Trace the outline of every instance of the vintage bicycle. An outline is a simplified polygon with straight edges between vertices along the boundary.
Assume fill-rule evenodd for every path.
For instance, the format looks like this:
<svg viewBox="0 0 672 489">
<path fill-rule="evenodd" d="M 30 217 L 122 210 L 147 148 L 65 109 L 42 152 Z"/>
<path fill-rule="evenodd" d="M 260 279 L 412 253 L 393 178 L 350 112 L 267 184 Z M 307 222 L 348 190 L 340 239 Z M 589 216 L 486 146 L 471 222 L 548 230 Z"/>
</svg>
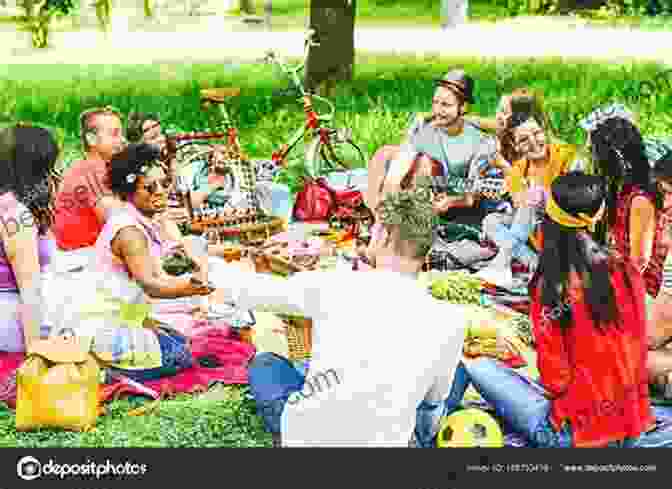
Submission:
<svg viewBox="0 0 672 489">
<path fill-rule="evenodd" d="M 288 157 L 301 158 L 305 156 L 305 169 L 307 176 L 314 178 L 326 175 L 332 172 L 366 167 L 367 161 L 364 153 L 358 145 L 353 141 L 352 132 L 349 128 L 333 128 L 336 110 L 335 105 L 328 99 L 306 91 L 304 84 L 300 75 L 304 70 L 311 47 L 320 45 L 315 40 L 315 31 L 311 29 L 307 31 L 303 58 L 301 63 L 293 67 L 287 64 L 283 58 L 272 50 L 267 51 L 264 61 L 279 68 L 290 82 L 287 92 L 298 94 L 306 116 L 306 123 L 292 135 L 287 143 L 283 144 L 278 151 L 273 153 L 272 157 L 273 161 L 284 162 Z M 300 142 L 310 140 L 303 155 L 294 156 L 293 152 Z M 320 114 L 316 111 L 314 101 L 326 105 L 329 111 Z"/>
</svg>

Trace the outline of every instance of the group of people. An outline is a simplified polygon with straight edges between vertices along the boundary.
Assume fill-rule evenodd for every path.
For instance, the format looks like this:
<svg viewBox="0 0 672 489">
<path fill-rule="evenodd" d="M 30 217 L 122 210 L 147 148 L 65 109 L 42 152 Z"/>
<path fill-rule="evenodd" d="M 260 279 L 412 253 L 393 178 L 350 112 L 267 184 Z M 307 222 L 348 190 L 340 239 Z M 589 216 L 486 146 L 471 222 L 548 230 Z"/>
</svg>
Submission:
<svg viewBox="0 0 672 489">
<path fill-rule="evenodd" d="M 259 410 L 277 446 L 434 446 L 441 418 L 459 409 L 467 387 L 471 384 L 509 425 L 537 447 L 671 446 L 672 440 L 657 430 L 649 396 L 649 383 L 671 386 L 672 352 L 665 347 L 672 337 L 671 284 L 662 279 L 670 242 L 666 219 L 672 202 L 672 152 L 664 144 L 642 139 L 632 114 L 620 105 L 598 110 L 581 122 L 588 135 L 587 152 L 554 139 L 540 95 L 524 88 L 502 98 L 495 119 L 470 117 L 466 108 L 475 98 L 473 80 L 461 70 L 452 70 L 437 82 L 430 114 L 416 115 L 401 146 L 381 148 L 371 159 L 365 201 L 376 217 L 371 242 L 360 252 L 372 266 L 370 271 L 339 270 L 299 273 L 288 280 L 225 266 L 216 257 L 222 250 L 182 235 L 177 224 L 185 216 L 167 207 L 177 171 L 176 162 L 163 159 L 165 139 L 158 116 L 131 114 L 125 135 L 120 112 L 108 106 L 83 112 L 80 123 L 85 159 L 71 164 L 61 177 L 55 170 L 59 149 L 48 129 L 21 124 L 0 131 L 0 182 L 2 293 L 0 351 L 29 351 L 34 340 L 68 329 L 91 340 L 91 350 L 109 371 L 143 381 L 169 375 L 192 365 L 188 339 L 153 316 L 155 300 L 217 295 L 245 310 L 262 308 L 313 318 L 312 359 L 308 373 L 298 371 L 288 360 L 271 353 L 259 352 L 249 365 L 249 382 Z M 528 269 L 532 320 L 540 379 L 528 379 L 494 358 L 464 359 L 462 349 L 470 313 L 468 307 L 436 301 L 416 281 L 430 254 L 475 233 L 494 244 L 489 256 L 479 255 L 482 279 L 505 288 L 511 284 L 511 262 L 518 261 Z M 194 173 L 194 204 L 238 205 L 216 154 Z M 161 259 L 178 248 L 197 264 L 194 273 L 174 278 L 163 271 Z M 339 384 L 290 404 L 287 400 L 310 383 L 309 376 L 332 371 Z M 501 181 L 501 198 L 478 190 L 483 180 Z M 270 183 L 274 169 L 260 163 L 260 181 Z M 282 187 L 268 187 L 274 201 L 287 197 Z M 470 261 L 450 253 L 448 262 Z M 85 250 L 79 261 L 63 260 Z"/>
</svg>

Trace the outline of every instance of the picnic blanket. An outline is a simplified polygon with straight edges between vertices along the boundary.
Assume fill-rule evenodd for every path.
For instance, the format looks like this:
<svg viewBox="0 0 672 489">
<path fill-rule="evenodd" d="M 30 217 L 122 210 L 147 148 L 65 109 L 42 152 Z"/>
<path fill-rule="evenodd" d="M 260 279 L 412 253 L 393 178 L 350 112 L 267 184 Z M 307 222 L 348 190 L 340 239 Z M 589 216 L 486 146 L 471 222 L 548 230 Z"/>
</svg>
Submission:
<svg viewBox="0 0 672 489">
<path fill-rule="evenodd" d="M 530 307 L 531 304 L 528 289 L 530 274 L 526 267 L 515 260 L 512 265 L 512 271 L 514 279 L 514 286 L 510 289 L 505 289 L 488 284 L 484 284 L 481 293 L 481 304 L 485 306 L 496 306 L 508 308 L 508 309 L 522 314 L 529 315 Z"/>
<path fill-rule="evenodd" d="M 157 399 L 162 396 L 196 392 L 205 390 L 214 383 L 247 385 L 248 381 L 247 365 L 256 352 L 254 346 L 240 340 L 235 330 L 224 323 L 214 323 L 196 320 L 186 313 L 175 313 L 170 324 L 190 339 L 192 352 L 195 361 L 193 366 L 172 376 L 146 382 L 140 384 L 123 377 L 115 377 L 112 383 L 101 386 L 100 399 L 102 403 L 127 395 L 137 395 Z M 0 352 L 0 401 L 4 402 L 11 408 L 15 408 L 16 390 L 16 370 L 24 362 L 25 354 Z M 167 319 L 167 313 L 161 319 Z"/>
</svg>

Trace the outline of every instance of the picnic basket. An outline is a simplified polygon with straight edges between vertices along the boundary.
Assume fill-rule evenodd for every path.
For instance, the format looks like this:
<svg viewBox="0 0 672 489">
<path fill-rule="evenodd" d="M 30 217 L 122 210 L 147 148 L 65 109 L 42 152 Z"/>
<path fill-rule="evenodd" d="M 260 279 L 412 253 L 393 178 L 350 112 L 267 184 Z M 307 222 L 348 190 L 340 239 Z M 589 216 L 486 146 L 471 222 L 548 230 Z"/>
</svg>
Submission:
<svg viewBox="0 0 672 489">
<path fill-rule="evenodd" d="M 317 263 L 300 264 L 284 255 L 281 250 L 286 247 L 287 243 L 278 243 L 274 245 L 249 250 L 249 254 L 255 266 L 255 272 L 260 273 L 269 273 L 289 277 L 295 273 L 312 269 Z M 285 315 L 280 315 L 285 327 L 287 336 L 289 361 L 304 361 L 311 359 L 312 343 L 312 320 L 308 318 Z"/>
<path fill-rule="evenodd" d="M 312 320 L 308 318 L 296 317 L 290 317 L 288 316 L 283 318 L 287 334 L 288 350 L 290 361 L 302 361 L 311 359 L 312 347 Z"/>
</svg>

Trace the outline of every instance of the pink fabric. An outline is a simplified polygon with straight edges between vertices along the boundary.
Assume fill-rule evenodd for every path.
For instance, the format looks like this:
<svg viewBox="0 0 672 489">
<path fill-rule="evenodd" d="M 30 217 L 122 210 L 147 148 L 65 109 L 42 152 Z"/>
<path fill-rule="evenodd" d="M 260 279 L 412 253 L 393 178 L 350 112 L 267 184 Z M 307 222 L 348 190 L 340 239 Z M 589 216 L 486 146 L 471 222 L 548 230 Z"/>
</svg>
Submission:
<svg viewBox="0 0 672 489">
<path fill-rule="evenodd" d="M 97 270 L 103 272 L 129 274 L 126 265 L 112 253 L 112 242 L 119 232 L 126 227 L 134 227 L 138 229 L 145 235 L 149 248 L 150 256 L 159 264 L 164 252 L 162 241 L 160 237 L 158 225 L 142 215 L 132 204 L 127 204 L 123 211 L 115 212 L 106 222 L 95 244 Z"/>
<path fill-rule="evenodd" d="M 16 398 L 16 371 L 24 361 L 25 357 L 25 353 L 14 353 L 0 352 L 0 402 L 5 402 L 11 409 L 15 408 Z"/>
<path fill-rule="evenodd" d="M 148 382 L 142 384 L 143 388 L 139 388 L 132 383 L 121 381 L 101 388 L 100 397 L 101 401 L 110 401 L 123 395 L 141 395 L 155 398 L 161 394 L 191 393 L 195 391 L 207 389 L 208 385 L 214 382 L 243 385 L 248 384 L 248 364 L 256 352 L 254 346 L 238 340 L 230 327 L 222 323 L 214 325 L 202 326 L 202 322 L 193 321 L 197 326 L 191 328 L 191 346 L 194 360 L 204 356 L 214 356 L 221 365 L 215 368 L 203 368 L 196 362 L 194 366 L 181 372 L 174 376 Z M 14 408 L 16 399 L 16 369 L 24 362 L 25 353 L 8 353 L 0 352 L 0 401 L 7 403 L 10 408 Z"/>
<path fill-rule="evenodd" d="M 200 329 L 191 339 L 192 354 L 196 362 L 192 368 L 183 371 L 174 376 L 144 383 L 145 386 L 158 392 L 170 395 L 180 393 L 187 393 L 206 389 L 211 382 L 221 382 L 225 384 L 248 384 L 248 364 L 257 351 L 252 345 L 238 340 L 233 337 L 230 329 L 214 326 Z M 197 363 L 199 358 L 207 355 L 216 357 L 221 366 L 214 368 L 208 368 L 202 367 Z"/>
</svg>

